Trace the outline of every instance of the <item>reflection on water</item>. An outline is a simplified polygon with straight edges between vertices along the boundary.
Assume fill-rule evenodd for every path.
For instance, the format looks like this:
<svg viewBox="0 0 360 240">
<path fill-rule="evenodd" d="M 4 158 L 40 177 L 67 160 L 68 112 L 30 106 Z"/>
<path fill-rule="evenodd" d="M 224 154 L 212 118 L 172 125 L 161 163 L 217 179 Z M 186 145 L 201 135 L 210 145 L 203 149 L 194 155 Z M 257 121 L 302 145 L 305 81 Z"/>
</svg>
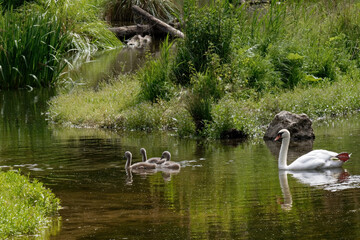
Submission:
<svg viewBox="0 0 360 240">
<path fill-rule="evenodd" d="M 64 74 L 62 76 L 68 83 L 72 83 L 76 86 L 81 86 L 96 89 L 100 83 L 109 81 L 110 80 L 121 74 L 129 74 L 134 72 L 143 66 L 149 55 L 158 56 L 160 41 L 154 40 L 152 44 L 145 48 L 134 48 L 124 47 L 119 49 L 109 50 L 96 54 L 92 56 L 88 56 L 84 59 L 80 59 L 74 60 L 74 63 L 64 70 Z"/>
<path fill-rule="evenodd" d="M 280 175 L 277 164 L 277 151 L 268 150 L 267 143 L 244 142 L 235 144 L 223 144 L 219 142 L 206 142 L 187 139 L 178 139 L 165 132 L 145 133 L 130 132 L 126 133 L 89 129 L 73 129 L 50 126 L 45 122 L 46 100 L 53 95 L 49 93 L 23 92 L 11 94 L 0 92 L 0 164 L 3 170 L 10 168 L 21 169 L 22 173 L 43 182 L 61 199 L 61 230 L 50 239 L 305 239 L 360 239 L 360 191 L 359 187 L 360 175 L 360 125 L 359 117 L 328 122 L 315 126 L 316 139 L 312 144 L 314 149 L 345 149 L 353 153 L 351 160 L 344 164 L 344 172 L 308 172 L 304 175 L 299 172 Z M 165 149 L 172 153 L 172 160 L 181 163 L 181 172 L 127 173 L 124 167 L 126 161 L 123 157 L 125 151 L 134 152 L 134 162 L 142 161 L 139 151 L 141 147 L 146 148 L 149 156 L 159 156 Z M 297 153 L 294 146 L 294 158 Z M 277 204 L 281 198 L 282 205 Z"/>
<path fill-rule="evenodd" d="M 284 201 L 281 205 L 284 210 L 291 210 L 293 202 L 287 176 L 289 174 L 295 179 L 299 182 L 306 185 L 333 192 L 348 189 L 360 188 L 360 175 L 355 176 L 351 176 L 347 171 L 342 168 L 336 168 L 332 169 L 314 170 L 291 171 L 283 170 L 279 170 L 279 179 Z"/>
</svg>

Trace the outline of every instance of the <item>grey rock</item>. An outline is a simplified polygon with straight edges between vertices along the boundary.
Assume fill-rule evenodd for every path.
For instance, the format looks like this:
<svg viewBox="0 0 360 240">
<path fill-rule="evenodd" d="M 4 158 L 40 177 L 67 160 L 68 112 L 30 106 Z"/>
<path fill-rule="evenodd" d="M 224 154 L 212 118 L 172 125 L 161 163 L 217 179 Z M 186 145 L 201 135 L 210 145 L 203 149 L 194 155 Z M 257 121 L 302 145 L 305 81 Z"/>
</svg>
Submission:
<svg viewBox="0 0 360 240">
<path fill-rule="evenodd" d="M 291 140 L 301 140 L 316 139 L 312 127 L 312 122 L 309 117 L 305 114 L 296 114 L 286 111 L 282 111 L 278 113 L 270 124 L 264 136 L 264 140 L 273 140 L 277 136 L 277 132 L 284 128 L 289 130 L 291 134 Z"/>
</svg>

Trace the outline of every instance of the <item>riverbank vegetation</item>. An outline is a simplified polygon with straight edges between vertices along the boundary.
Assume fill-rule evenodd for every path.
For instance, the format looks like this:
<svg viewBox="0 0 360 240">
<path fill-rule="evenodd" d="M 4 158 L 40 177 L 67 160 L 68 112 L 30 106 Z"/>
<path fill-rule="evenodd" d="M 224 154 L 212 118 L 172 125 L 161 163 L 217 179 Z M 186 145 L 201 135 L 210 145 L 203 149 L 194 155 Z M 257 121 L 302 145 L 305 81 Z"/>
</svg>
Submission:
<svg viewBox="0 0 360 240">
<path fill-rule="evenodd" d="M 360 37 L 360 2 L 355 0 L 337 2 L 319 1 L 293 1 L 279 2 L 273 1 L 265 7 L 254 9 L 247 5 L 235 6 L 225 0 L 198 7 L 197 1 L 189 0 L 184 2 L 183 17 L 182 21 L 185 38 L 175 42 L 176 50 L 171 49 L 169 41 L 164 41 L 160 57 L 148 62 L 144 68 L 132 76 L 122 76 L 94 91 L 81 90 L 58 96 L 50 102 L 49 119 L 54 122 L 75 125 L 147 130 L 152 129 L 176 129 L 179 136 L 201 136 L 217 138 L 225 137 L 235 133 L 239 136 L 254 135 L 262 133 L 264 125 L 268 124 L 277 112 L 284 110 L 307 114 L 313 119 L 354 113 L 360 109 L 360 96 L 358 90 L 360 86 Z"/>
<path fill-rule="evenodd" d="M 46 189 L 42 184 L 36 181 L 30 181 L 28 177 L 23 176 L 13 171 L 5 172 L 0 172 L 0 183 L 1 187 L 0 192 L 0 239 L 6 239 L 22 235 L 30 235 L 41 234 L 45 228 L 50 227 L 52 222 L 52 217 L 55 217 L 59 208 L 59 201 L 50 190 Z"/>
<path fill-rule="evenodd" d="M 18 1 L 0 1 L 0 89 L 11 89 L 39 87 L 51 87 L 56 85 L 60 79 L 59 77 L 65 66 L 72 60 L 68 57 L 76 53 L 87 54 L 91 54 L 98 50 L 113 48 L 121 46 L 121 42 L 109 31 L 106 23 L 100 19 L 100 1 L 92 0 L 79 0 L 73 1 L 67 0 L 51 1 L 53 0 L 22 1 Z"/>
</svg>

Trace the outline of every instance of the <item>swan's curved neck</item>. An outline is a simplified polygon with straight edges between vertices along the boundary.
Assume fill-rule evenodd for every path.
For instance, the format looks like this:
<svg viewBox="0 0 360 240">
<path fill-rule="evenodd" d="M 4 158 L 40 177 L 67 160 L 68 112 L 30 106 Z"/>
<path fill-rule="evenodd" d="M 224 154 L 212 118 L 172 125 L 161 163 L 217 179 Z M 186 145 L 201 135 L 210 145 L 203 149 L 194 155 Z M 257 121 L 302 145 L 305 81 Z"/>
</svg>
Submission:
<svg viewBox="0 0 360 240">
<path fill-rule="evenodd" d="M 131 156 L 127 156 L 127 160 L 125 166 L 126 170 L 127 169 L 130 167 L 132 159 L 131 160 Z"/>
<path fill-rule="evenodd" d="M 145 151 L 143 151 L 142 154 L 142 162 L 146 162 L 147 158 L 147 155 Z"/>
<path fill-rule="evenodd" d="M 279 169 L 287 169 L 287 161 L 288 149 L 290 141 L 290 138 L 284 138 L 283 137 L 282 142 L 279 155 L 278 164 Z"/>
</svg>

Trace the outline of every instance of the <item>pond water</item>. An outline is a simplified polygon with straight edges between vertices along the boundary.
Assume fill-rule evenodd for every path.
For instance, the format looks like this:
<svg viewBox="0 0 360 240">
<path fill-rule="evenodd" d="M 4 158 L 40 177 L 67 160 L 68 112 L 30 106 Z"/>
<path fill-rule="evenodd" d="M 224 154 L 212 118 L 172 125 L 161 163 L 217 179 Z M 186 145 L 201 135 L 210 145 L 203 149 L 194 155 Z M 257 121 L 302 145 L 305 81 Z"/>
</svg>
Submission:
<svg viewBox="0 0 360 240">
<path fill-rule="evenodd" d="M 54 93 L 46 91 L 20 92 L 0 92 L 0 165 L 3 170 L 14 169 L 41 181 L 61 199 L 60 222 L 50 239 L 360 239 L 360 129 L 359 116 L 314 125 L 316 140 L 312 143 L 291 146 L 290 159 L 312 148 L 323 148 L 336 151 L 348 151 L 353 153 L 351 160 L 344 165 L 343 169 L 319 172 L 279 172 L 277 166 L 277 156 L 279 144 L 264 141 L 230 142 L 209 142 L 178 138 L 169 133 L 119 133 L 101 130 L 60 128 L 49 125 L 45 120 L 46 102 Z M 172 159 L 182 164 L 180 172 L 159 172 L 148 174 L 126 174 L 124 152 L 128 150 L 133 153 L 134 161 L 140 161 L 140 147 L 146 147 L 149 157 L 158 156 L 165 150 L 172 152 Z"/>
</svg>

